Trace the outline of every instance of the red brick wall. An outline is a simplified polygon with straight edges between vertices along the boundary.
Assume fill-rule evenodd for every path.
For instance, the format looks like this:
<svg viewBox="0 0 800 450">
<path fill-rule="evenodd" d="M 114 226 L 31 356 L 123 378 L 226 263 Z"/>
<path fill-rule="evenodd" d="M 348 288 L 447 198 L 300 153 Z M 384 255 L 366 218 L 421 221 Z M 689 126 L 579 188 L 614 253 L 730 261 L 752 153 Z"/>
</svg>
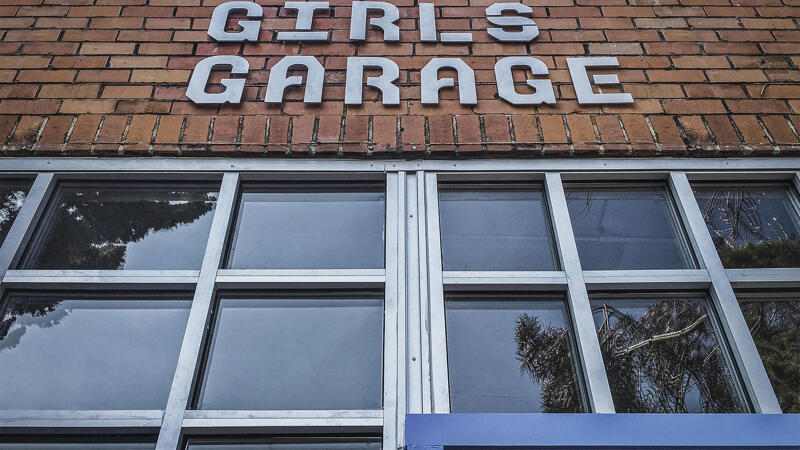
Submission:
<svg viewBox="0 0 800 450">
<path fill-rule="evenodd" d="M 0 0 L 0 147 L 5 155 L 108 154 L 145 155 L 206 154 L 283 155 L 287 153 L 354 156 L 451 155 L 455 152 L 472 155 L 549 156 L 573 154 L 707 156 L 754 154 L 789 154 L 800 150 L 800 0 L 526 0 L 542 34 L 530 44 L 496 43 L 487 35 L 484 8 L 494 0 L 435 0 L 439 31 L 474 30 L 474 45 L 420 44 L 414 0 L 392 1 L 401 9 L 401 43 L 381 43 L 379 31 L 369 31 L 367 43 L 355 44 L 348 40 L 350 1 L 333 0 L 330 14 L 315 17 L 314 29 L 333 29 L 331 43 L 284 44 L 276 41 L 274 31 L 294 28 L 294 20 L 282 11 L 283 0 L 259 0 L 265 14 L 259 43 L 214 44 L 206 33 L 215 0 Z M 184 95 L 191 69 L 202 56 L 235 53 L 248 58 L 251 67 L 242 105 L 211 107 L 194 106 Z M 530 54 L 546 62 L 556 90 L 557 105 L 517 108 L 498 98 L 492 69 L 498 56 Z M 564 57 L 618 55 L 623 89 L 635 97 L 634 105 L 594 107 L 577 105 Z M 345 57 L 357 55 L 388 56 L 400 65 L 401 107 L 383 107 L 373 89 L 364 87 L 365 103 L 357 107 L 343 105 Z M 327 69 L 323 102 L 320 106 L 304 105 L 300 88 L 287 90 L 285 103 L 273 107 L 263 102 L 269 67 L 283 55 L 316 55 Z M 459 105 L 455 89 L 444 89 L 439 106 L 423 106 L 419 99 L 419 70 L 435 55 L 459 56 L 476 71 L 478 104 L 472 107 Z"/>
</svg>

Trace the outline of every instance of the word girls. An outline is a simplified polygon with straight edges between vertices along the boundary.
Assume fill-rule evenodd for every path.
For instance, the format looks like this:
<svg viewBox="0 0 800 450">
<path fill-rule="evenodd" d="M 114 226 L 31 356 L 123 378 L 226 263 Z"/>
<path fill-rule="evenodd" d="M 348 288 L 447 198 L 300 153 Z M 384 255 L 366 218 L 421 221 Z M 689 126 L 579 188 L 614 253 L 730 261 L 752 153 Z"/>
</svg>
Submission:
<svg viewBox="0 0 800 450">
<path fill-rule="evenodd" d="M 399 78 L 399 66 L 390 59 L 381 57 L 347 57 L 345 88 L 345 105 L 357 105 L 362 103 L 364 68 L 380 69 L 381 76 L 366 78 L 366 85 L 379 89 L 384 106 L 400 104 L 399 89 L 393 82 Z M 494 68 L 499 97 L 514 105 L 555 104 L 555 98 L 552 83 L 546 79 L 527 79 L 527 84 L 534 89 L 534 93 L 518 93 L 514 85 L 512 73 L 513 68 L 528 68 L 533 75 L 548 75 L 548 69 L 541 60 L 528 56 L 512 56 L 499 59 Z M 208 94 L 205 90 L 211 71 L 217 66 L 230 66 L 232 74 L 245 75 L 249 70 L 249 63 L 245 58 L 231 54 L 204 58 L 195 66 L 186 93 L 187 97 L 198 104 L 240 103 L 245 84 L 245 79 L 223 79 L 219 82 L 226 88 L 223 92 Z M 304 99 L 305 103 L 321 103 L 325 69 L 315 56 L 285 56 L 270 70 L 265 99 L 266 103 L 282 103 L 285 88 L 304 84 L 301 76 L 287 76 L 290 69 L 304 68 L 307 72 Z M 263 8 L 254 2 L 234 1 L 218 5 L 212 14 L 208 34 L 218 42 L 258 41 Z M 633 103 L 632 95 L 625 93 L 594 93 L 592 85 L 619 85 L 619 78 L 613 74 L 597 74 L 590 80 L 586 69 L 618 67 L 616 57 L 566 58 L 578 102 L 584 105 Z M 460 58 L 436 58 L 431 59 L 421 70 L 421 103 L 438 105 L 440 88 L 456 86 L 454 78 L 438 78 L 439 69 L 454 69 L 458 74 L 459 103 L 469 105 L 477 103 L 474 71 Z M 530 17 L 532 8 L 519 3 L 496 3 L 486 8 L 487 21 L 498 27 L 487 28 L 487 33 L 499 42 L 530 42 L 540 34 L 536 24 Z M 400 31 L 396 23 L 399 18 L 399 9 L 391 3 L 374 1 L 353 1 L 350 29 L 350 41 L 366 40 L 367 23 L 382 30 L 383 41 L 400 41 Z M 329 2 L 286 1 L 283 8 L 297 10 L 295 31 L 277 32 L 277 40 L 286 42 L 325 41 L 329 39 L 329 31 L 313 31 L 312 24 L 315 12 L 329 9 Z M 470 43 L 474 40 L 471 32 L 437 32 L 434 3 L 419 3 L 420 42 Z M 245 11 L 249 20 L 237 21 L 241 31 L 229 32 L 224 29 L 232 11 Z M 367 14 L 376 12 L 383 15 L 367 19 Z"/>
</svg>

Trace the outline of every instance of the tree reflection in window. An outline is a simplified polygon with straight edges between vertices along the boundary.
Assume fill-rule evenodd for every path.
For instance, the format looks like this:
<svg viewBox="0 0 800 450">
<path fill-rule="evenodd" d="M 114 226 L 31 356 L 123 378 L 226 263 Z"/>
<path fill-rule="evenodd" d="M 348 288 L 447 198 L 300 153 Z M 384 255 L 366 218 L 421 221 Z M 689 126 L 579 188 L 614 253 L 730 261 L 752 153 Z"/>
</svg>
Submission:
<svg viewBox="0 0 800 450">
<path fill-rule="evenodd" d="M 711 322 L 710 314 L 702 299 L 675 298 L 671 299 L 636 299 L 593 302 L 593 313 L 616 412 L 700 413 L 718 413 L 747 412 L 736 388 L 718 337 Z"/>
<path fill-rule="evenodd" d="M 741 305 L 743 313 L 779 402 L 784 413 L 800 413 L 800 297 L 796 298 L 788 298 L 776 301 L 742 301 Z"/>
<path fill-rule="evenodd" d="M 528 374 L 540 387 L 540 397 L 541 411 L 546 413 L 563 412 L 579 412 L 583 410 L 578 389 L 577 376 L 571 350 L 572 346 L 568 328 L 544 324 L 534 315 L 523 313 L 516 320 L 515 340 L 517 345 L 517 357 L 520 363 L 520 368 L 523 373 Z"/>
<path fill-rule="evenodd" d="M 800 221 L 788 186 L 759 186 L 730 188 L 698 185 L 695 195 L 724 267 L 731 268 L 800 267 Z"/>
<path fill-rule="evenodd" d="M 10 180 L 6 181 L 0 181 L 0 246 L 9 232 L 11 226 L 19 211 L 26 197 L 28 190 L 30 187 L 30 183 L 22 180 Z"/>
<path fill-rule="evenodd" d="M 49 207 L 42 226 L 38 229 L 32 245 L 24 258 L 23 267 L 27 269 L 198 269 L 201 263 L 215 205 L 217 194 L 210 187 L 185 185 L 129 183 L 111 185 L 64 183 L 57 192 Z"/>
</svg>

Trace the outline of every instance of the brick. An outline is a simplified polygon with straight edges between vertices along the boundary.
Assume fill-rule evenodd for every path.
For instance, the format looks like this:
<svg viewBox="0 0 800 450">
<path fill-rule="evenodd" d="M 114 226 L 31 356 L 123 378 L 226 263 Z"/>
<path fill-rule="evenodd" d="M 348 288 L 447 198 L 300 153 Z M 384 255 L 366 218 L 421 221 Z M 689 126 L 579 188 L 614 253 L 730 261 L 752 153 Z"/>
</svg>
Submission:
<svg viewBox="0 0 800 450">
<path fill-rule="evenodd" d="M 424 150 L 426 141 L 425 140 L 425 120 L 424 116 L 401 116 L 401 141 L 405 150 Z"/>
<path fill-rule="evenodd" d="M 212 139 L 212 143 L 217 144 L 227 144 L 236 143 L 238 135 L 239 123 L 239 116 L 216 116 L 214 123 L 214 127 Z"/>
<path fill-rule="evenodd" d="M 110 113 L 114 112 L 116 104 L 115 100 L 64 100 L 59 111 L 61 114 L 89 114 Z"/>
<path fill-rule="evenodd" d="M 482 141 L 479 117 L 475 115 L 460 115 L 456 117 L 456 136 L 459 151 L 478 151 L 482 150 Z"/>
<path fill-rule="evenodd" d="M 102 94 L 102 98 L 128 98 L 126 99 L 135 98 L 150 98 L 152 94 L 153 88 L 152 86 L 135 86 L 125 85 L 115 86 L 105 86 Z"/>
<path fill-rule="evenodd" d="M 179 142 L 184 119 L 182 116 L 177 116 L 172 115 L 168 116 L 160 116 L 157 131 L 155 142 L 161 144 L 170 144 Z"/>
<path fill-rule="evenodd" d="M 641 44 L 637 43 L 589 43 L 589 52 L 593 55 L 635 55 L 642 54 L 643 52 Z"/>
<path fill-rule="evenodd" d="M 705 127 L 702 117 L 693 115 L 691 116 L 682 116 L 678 118 L 680 124 L 683 130 L 689 145 L 693 145 L 698 146 L 702 149 L 708 150 L 713 148 L 713 141 Z"/>
<path fill-rule="evenodd" d="M 40 90 L 38 97 L 41 98 L 96 98 L 98 94 L 100 86 L 93 84 L 71 84 L 67 85 L 61 84 L 52 84 L 48 85 L 43 85 Z"/>
<path fill-rule="evenodd" d="M 125 150 L 143 151 L 148 150 L 156 123 L 156 115 L 137 114 L 133 116 L 125 139 L 126 145 L 124 146 Z"/>
<path fill-rule="evenodd" d="M 376 151 L 392 149 L 397 147 L 397 125 L 396 117 L 392 116 L 374 116 L 372 119 L 373 140 Z"/>
<path fill-rule="evenodd" d="M 345 123 L 344 148 L 346 151 L 347 149 L 361 151 L 366 151 L 369 138 L 369 116 L 348 116 Z"/>
<path fill-rule="evenodd" d="M 267 124 L 267 118 L 264 116 L 244 116 L 242 125 L 241 144 L 241 151 L 263 151 L 266 140 Z"/>
<path fill-rule="evenodd" d="M 116 152 L 119 150 L 119 146 L 122 142 L 128 119 L 127 116 L 105 116 L 101 125 L 99 133 L 96 140 L 95 150 L 103 152 L 109 151 Z"/>
<path fill-rule="evenodd" d="M 538 117 L 541 123 L 543 139 L 545 143 L 567 143 L 567 138 L 562 116 L 556 115 L 542 115 Z"/>
<path fill-rule="evenodd" d="M 42 151 L 60 151 L 62 144 L 66 143 L 66 136 L 73 121 L 73 116 L 50 116 L 44 129 L 37 145 L 37 150 Z"/>
<path fill-rule="evenodd" d="M 9 134 L 19 118 L 15 115 L 14 116 L 8 115 L 0 115 L 0 145 L 5 144 L 7 140 Z"/>
<path fill-rule="evenodd" d="M 656 135 L 663 151 L 669 151 L 682 150 L 684 146 L 683 140 L 672 116 L 649 116 L 649 120 Z"/>
<path fill-rule="evenodd" d="M 524 143 L 533 143 L 541 141 L 538 128 L 536 117 L 532 115 L 513 115 L 511 118 L 516 142 L 521 144 Z"/>
<path fill-rule="evenodd" d="M 480 118 L 482 118 L 487 142 L 511 142 L 509 129 L 508 118 L 503 115 L 485 115 Z"/>
<path fill-rule="evenodd" d="M 211 118 L 210 116 L 204 116 L 192 115 L 187 118 L 184 132 L 182 142 L 187 143 L 201 143 L 205 144 L 208 140 Z"/>
<path fill-rule="evenodd" d="M 22 116 L 18 124 L 13 136 L 9 142 L 9 143 L 29 146 L 34 143 L 38 136 L 40 128 L 44 120 L 44 117 L 34 116 Z"/>
<path fill-rule="evenodd" d="M 101 116 L 97 115 L 79 115 L 73 128 L 73 130 L 70 136 L 69 143 L 74 144 L 84 144 L 93 142 L 97 131 L 101 121 Z M 67 147 L 71 149 L 75 147 Z"/>
<path fill-rule="evenodd" d="M 736 126 L 744 139 L 745 143 L 751 146 L 757 146 L 765 144 L 769 144 L 769 140 L 755 116 L 749 115 L 738 115 L 734 116 L 731 116 Z"/>
<path fill-rule="evenodd" d="M 664 111 L 669 114 L 684 114 L 688 112 L 704 114 L 725 114 L 726 112 L 725 108 L 720 100 L 666 100 L 663 102 L 664 106 Z"/>
<path fill-rule="evenodd" d="M 55 114 L 59 108 L 59 102 L 54 100 L 24 100 L 4 99 L 0 101 L 0 114 L 18 114 L 23 112 L 29 114 Z"/>
<path fill-rule="evenodd" d="M 88 43 L 86 42 L 81 45 L 80 53 L 88 55 L 104 55 L 127 54 L 133 53 L 135 44 L 131 43 Z"/>
<path fill-rule="evenodd" d="M 454 139 L 453 116 L 449 115 L 433 115 L 428 117 L 428 125 L 430 140 L 430 144 L 454 144 Z"/>
<path fill-rule="evenodd" d="M 2 56 L 0 59 L 0 68 L 24 69 L 29 68 L 43 68 L 47 67 L 50 59 L 49 57 L 39 56 Z"/>
<path fill-rule="evenodd" d="M 772 138 L 775 143 L 798 143 L 798 138 L 791 129 L 785 117 L 778 115 L 766 115 L 761 117 L 761 121 L 766 127 Z"/>
<path fill-rule="evenodd" d="M 727 100 L 725 102 L 732 113 L 751 113 L 755 114 L 760 113 L 786 113 L 790 112 L 788 107 L 784 101 L 775 99 L 766 99 L 762 100 Z"/>
<path fill-rule="evenodd" d="M 316 117 L 312 115 L 301 116 L 293 117 L 291 122 L 292 128 L 291 137 L 292 151 L 304 152 L 310 150 L 309 146 L 313 141 L 314 126 L 316 119 Z"/>
<path fill-rule="evenodd" d="M 714 136 L 715 140 L 722 150 L 731 150 L 734 146 L 738 149 L 740 142 L 739 138 L 728 116 L 714 115 L 716 116 L 706 116 L 705 121 Z"/>
<path fill-rule="evenodd" d="M 284 144 L 288 142 L 289 117 L 283 116 L 271 116 L 269 122 L 269 138 L 268 143 L 272 145 L 277 144 Z"/>
</svg>

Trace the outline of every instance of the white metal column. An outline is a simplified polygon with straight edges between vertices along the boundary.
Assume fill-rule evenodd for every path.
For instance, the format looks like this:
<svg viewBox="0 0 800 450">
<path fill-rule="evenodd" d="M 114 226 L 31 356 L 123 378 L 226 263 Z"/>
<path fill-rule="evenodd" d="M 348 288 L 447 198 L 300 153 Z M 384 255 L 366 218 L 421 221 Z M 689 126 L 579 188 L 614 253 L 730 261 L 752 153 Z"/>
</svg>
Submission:
<svg viewBox="0 0 800 450">
<path fill-rule="evenodd" d="M 239 185 L 239 173 L 224 173 L 219 195 L 190 312 L 163 420 L 156 447 L 159 450 L 175 450 L 180 444 L 181 428 L 191 393 L 192 385 L 197 373 L 204 334 L 208 322 L 214 294 L 216 277 L 222 261 L 227 233 L 234 209 Z"/>
<path fill-rule="evenodd" d="M 560 174 L 548 171 L 545 175 L 545 188 L 560 259 L 567 277 L 569 307 L 572 317 L 580 361 L 592 412 L 599 413 L 615 413 L 614 406 L 603 361 L 597 334 L 594 323 L 590 304 L 572 228 Z"/>
<path fill-rule="evenodd" d="M 734 293 L 716 249 L 709 233 L 701 212 L 693 193 L 691 186 L 684 172 L 670 172 L 669 182 L 678 204 L 678 208 L 688 228 L 688 233 L 701 264 L 708 272 L 712 285 L 710 294 L 735 360 L 741 372 L 747 392 L 757 413 L 781 413 L 781 410 Z"/>
</svg>

